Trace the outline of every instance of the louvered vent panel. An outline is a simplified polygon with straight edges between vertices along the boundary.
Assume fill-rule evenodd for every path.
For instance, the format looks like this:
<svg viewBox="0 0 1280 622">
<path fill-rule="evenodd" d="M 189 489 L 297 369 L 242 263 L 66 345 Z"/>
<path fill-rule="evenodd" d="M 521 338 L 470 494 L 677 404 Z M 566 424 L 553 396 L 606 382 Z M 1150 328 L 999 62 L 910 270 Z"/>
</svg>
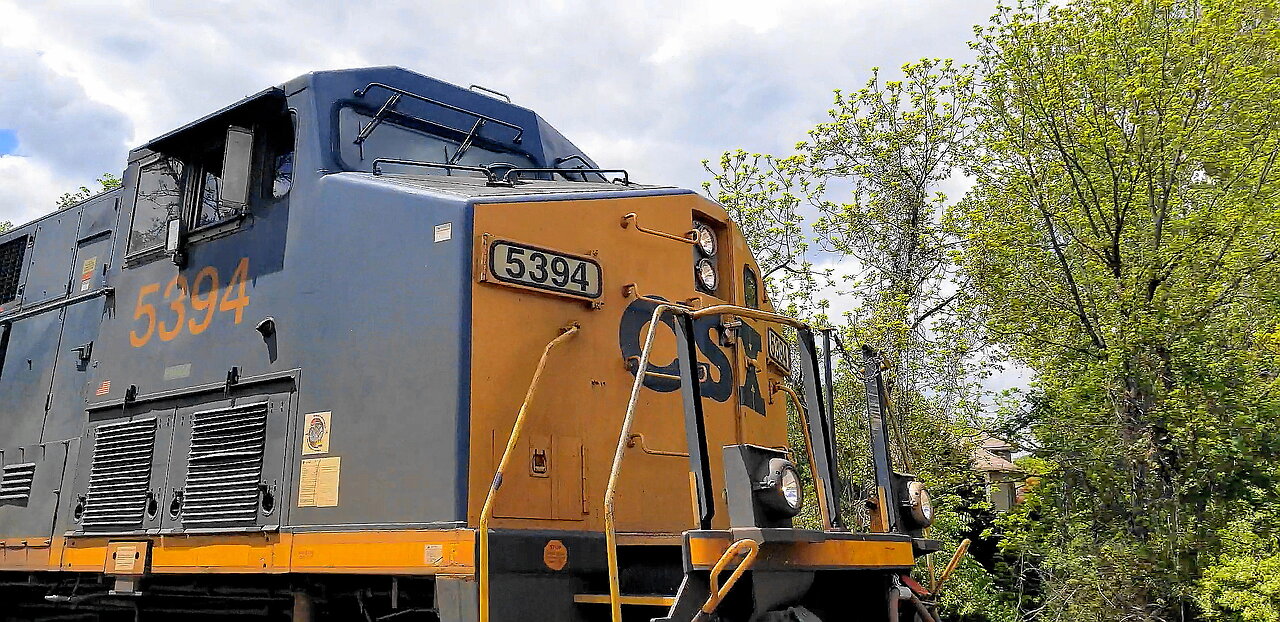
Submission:
<svg viewBox="0 0 1280 622">
<path fill-rule="evenodd" d="M 83 523 L 86 527 L 99 526 L 124 527 L 141 525 L 146 506 L 157 427 L 157 419 L 150 419 L 104 425 L 97 427 L 89 485 L 86 497 Z"/>
<path fill-rule="evenodd" d="M 5 465 L 0 476 L 0 501 L 27 501 L 30 496 L 36 463 L 22 463 Z"/>
<path fill-rule="evenodd" d="M 256 404 L 194 413 L 182 522 L 186 525 L 251 523 L 256 519 L 266 431 L 267 403 Z"/>
<path fill-rule="evenodd" d="M 22 236 L 0 245 L 0 305 L 16 299 L 25 252 L 28 244 L 28 236 Z"/>
</svg>

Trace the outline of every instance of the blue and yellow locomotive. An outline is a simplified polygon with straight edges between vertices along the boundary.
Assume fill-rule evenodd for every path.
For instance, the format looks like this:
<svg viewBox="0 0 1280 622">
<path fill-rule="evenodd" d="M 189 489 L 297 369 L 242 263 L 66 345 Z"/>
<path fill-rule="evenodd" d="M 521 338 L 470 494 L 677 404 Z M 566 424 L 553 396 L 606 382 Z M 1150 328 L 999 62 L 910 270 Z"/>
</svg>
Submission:
<svg viewBox="0 0 1280 622">
<path fill-rule="evenodd" d="M 275 86 L 151 141 L 130 153 L 123 186 L 0 235 L 0 619 L 145 619 L 162 616 L 471 621 L 931 619 L 927 594 L 907 577 L 918 556 L 937 548 L 921 534 L 931 518 L 926 493 L 889 464 L 877 407 L 884 397 L 873 356 L 867 371 L 876 475 L 871 529 L 852 529 L 841 516 L 829 400 L 820 379 L 830 374 L 829 350 L 808 326 L 774 313 L 749 249 L 722 207 L 685 189 L 634 184 L 623 171 L 604 170 L 536 114 L 490 92 L 461 88 L 395 67 L 311 73 Z M 792 520 L 805 503 L 817 506 L 822 528 L 799 529 Z M 800 413 L 805 447 L 788 447 L 788 407 Z"/>
</svg>

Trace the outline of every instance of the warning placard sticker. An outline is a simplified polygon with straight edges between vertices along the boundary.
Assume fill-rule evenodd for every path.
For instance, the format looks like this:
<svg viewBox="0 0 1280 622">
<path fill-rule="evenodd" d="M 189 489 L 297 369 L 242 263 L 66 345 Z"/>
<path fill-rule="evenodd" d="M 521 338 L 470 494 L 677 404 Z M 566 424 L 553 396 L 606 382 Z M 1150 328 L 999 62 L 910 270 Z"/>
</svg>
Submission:
<svg viewBox="0 0 1280 622">
<path fill-rule="evenodd" d="M 92 280 L 98 264 L 98 256 L 87 258 L 82 264 L 80 291 L 88 291 L 92 286 Z"/>
<path fill-rule="evenodd" d="M 341 461 L 341 457 L 329 457 L 302 460 L 299 482 L 298 507 L 334 507 L 338 505 Z"/>
</svg>

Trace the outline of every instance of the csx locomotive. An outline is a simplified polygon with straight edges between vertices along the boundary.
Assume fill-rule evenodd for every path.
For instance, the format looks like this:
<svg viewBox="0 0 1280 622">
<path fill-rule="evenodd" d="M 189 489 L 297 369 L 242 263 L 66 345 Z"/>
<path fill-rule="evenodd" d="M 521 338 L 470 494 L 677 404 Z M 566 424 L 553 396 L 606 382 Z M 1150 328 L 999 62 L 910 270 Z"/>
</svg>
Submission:
<svg viewBox="0 0 1280 622">
<path fill-rule="evenodd" d="M 158 619 L 162 616 L 467 621 L 691 620 L 780 621 L 933 619 L 928 592 L 908 577 L 917 557 L 938 548 L 921 533 L 932 517 L 924 489 L 889 465 L 880 407 L 886 397 L 873 353 L 865 361 L 875 463 L 870 530 L 842 518 L 832 427 L 829 338 L 773 311 L 749 249 L 722 207 L 687 190 L 636 184 L 622 171 L 603 170 L 538 115 L 489 90 L 459 88 L 398 67 L 315 72 L 253 95 L 132 150 L 120 187 L 0 235 L 0 619 Z M 822 528 L 799 529 L 793 519 L 805 504 L 817 509 Z M 799 414 L 804 446 L 788 447 L 788 409 Z"/>
</svg>

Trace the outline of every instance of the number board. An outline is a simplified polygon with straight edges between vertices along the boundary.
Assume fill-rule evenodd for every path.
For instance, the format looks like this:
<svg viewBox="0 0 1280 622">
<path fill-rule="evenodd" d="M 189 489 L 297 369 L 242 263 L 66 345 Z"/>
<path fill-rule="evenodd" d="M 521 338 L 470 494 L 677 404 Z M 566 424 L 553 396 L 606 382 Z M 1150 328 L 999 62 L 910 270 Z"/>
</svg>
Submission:
<svg viewBox="0 0 1280 622">
<path fill-rule="evenodd" d="M 781 334 L 770 328 L 768 332 L 767 352 L 768 362 L 777 366 L 786 374 L 790 374 L 791 360 L 791 356 L 790 345 L 787 341 Z"/>
<path fill-rule="evenodd" d="M 489 247 L 489 271 L 492 277 L 503 283 L 530 288 L 581 299 L 594 300 L 602 295 L 602 269 L 596 261 L 588 257 L 572 255 L 504 240 L 496 240 Z"/>
</svg>

